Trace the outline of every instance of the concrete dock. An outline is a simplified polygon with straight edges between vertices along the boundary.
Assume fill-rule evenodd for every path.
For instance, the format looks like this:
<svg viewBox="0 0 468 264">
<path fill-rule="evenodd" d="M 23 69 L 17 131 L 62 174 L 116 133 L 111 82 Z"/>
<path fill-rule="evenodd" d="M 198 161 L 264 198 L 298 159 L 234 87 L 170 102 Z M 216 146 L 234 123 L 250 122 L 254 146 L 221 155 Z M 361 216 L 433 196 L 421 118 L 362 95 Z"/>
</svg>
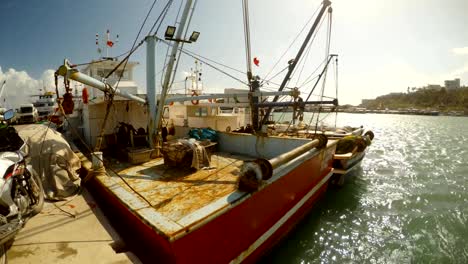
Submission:
<svg viewBox="0 0 468 264">
<path fill-rule="evenodd" d="M 141 263 L 136 256 L 129 252 L 125 252 L 125 245 L 102 212 L 90 194 L 84 189 L 81 194 L 75 196 L 66 201 L 62 201 L 53 203 L 45 202 L 42 212 L 30 219 L 16 237 L 14 243 L 7 253 L 8 262 L 14 264 L 35 263 L 114 263 Z"/>
</svg>

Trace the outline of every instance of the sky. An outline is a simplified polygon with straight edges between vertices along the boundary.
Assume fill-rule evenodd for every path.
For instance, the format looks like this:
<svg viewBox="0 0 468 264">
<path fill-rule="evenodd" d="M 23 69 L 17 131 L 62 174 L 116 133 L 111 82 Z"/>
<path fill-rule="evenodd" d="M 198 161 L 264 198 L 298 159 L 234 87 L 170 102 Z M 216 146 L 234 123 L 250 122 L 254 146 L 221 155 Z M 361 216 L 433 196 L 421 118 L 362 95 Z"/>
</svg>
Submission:
<svg viewBox="0 0 468 264">
<path fill-rule="evenodd" d="M 421 0 L 405 1 L 363 0 L 359 1 L 337 0 L 332 2 L 333 9 L 331 31 L 330 53 L 339 55 L 337 78 L 334 63 L 330 68 L 327 78 L 325 95 L 338 96 L 340 104 L 359 104 L 362 100 L 393 92 L 406 92 L 407 87 L 420 87 L 430 84 L 443 84 L 445 79 L 461 78 L 462 84 L 468 85 L 468 35 L 465 28 L 468 23 L 468 0 Z M 75 63 L 84 63 L 100 57 L 95 44 L 95 34 L 99 33 L 103 42 L 106 30 L 110 28 L 112 40 L 119 33 L 119 42 L 109 51 L 111 56 L 116 56 L 129 50 L 151 5 L 154 0 L 84 0 L 80 1 L 64 0 L 0 0 L 2 34 L 0 38 L 0 84 L 6 79 L 5 92 L 0 100 L 15 104 L 32 94 L 37 94 L 42 86 L 53 89 L 53 73 L 66 58 Z M 263 78 L 271 71 L 270 78 L 287 66 L 287 62 L 295 56 L 311 24 L 307 23 L 320 5 L 320 0 L 257 0 L 249 1 L 251 46 L 252 57 L 257 57 L 260 61 L 259 67 L 253 65 L 253 73 Z M 199 0 L 188 31 L 202 32 L 197 42 L 185 45 L 187 49 L 241 71 L 246 72 L 245 50 L 242 17 L 242 1 Z M 306 80 L 323 61 L 326 55 L 325 47 L 327 24 L 327 19 L 321 25 L 310 49 L 299 64 L 296 73 L 287 87 L 300 87 L 305 94 L 311 89 L 311 85 L 302 85 Z M 203 81 L 206 92 L 221 92 L 225 88 L 247 88 L 244 84 L 203 65 Z M 146 90 L 146 46 L 142 45 L 130 59 L 141 63 L 135 70 L 135 80 L 142 90 Z M 181 87 L 186 74 L 194 64 L 194 58 L 182 56 L 175 78 L 174 89 Z M 143 40 L 167 1 L 158 0 L 138 40 Z M 174 24 L 180 0 L 175 0 L 166 19 L 157 34 L 162 37 L 166 26 Z M 158 43 L 156 49 L 157 71 L 162 70 L 167 48 L 166 44 Z M 265 89 L 274 90 L 284 77 L 285 72 L 265 84 Z M 246 75 L 227 69 L 223 69 L 245 82 Z M 288 48 L 297 35 L 298 40 Z M 306 24 L 306 31 L 298 34 Z M 337 79 L 339 93 L 335 92 Z"/>
</svg>

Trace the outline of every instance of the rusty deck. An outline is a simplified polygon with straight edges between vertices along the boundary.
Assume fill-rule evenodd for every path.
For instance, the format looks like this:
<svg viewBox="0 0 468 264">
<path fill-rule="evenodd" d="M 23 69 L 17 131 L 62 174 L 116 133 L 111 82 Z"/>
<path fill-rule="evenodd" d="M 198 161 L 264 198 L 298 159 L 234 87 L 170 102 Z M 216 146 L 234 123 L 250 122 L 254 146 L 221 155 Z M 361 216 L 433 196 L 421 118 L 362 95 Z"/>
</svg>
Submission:
<svg viewBox="0 0 468 264">
<path fill-rule="evenodd" d="M 140 165 L 120 170 L 116 170 L 122 178 L 109 170 L 104 174 L 97 176 L 97 180 L 126 205 L 129 210 L 155 229 L 155 231 L 171 240 L 188 229 L 193 225 L 201 221 L 239 199 L 245 194 L 236 190 L 236 184 L 239 173 L 239 166 L 249 157 L 218 152 L 211 156 L 211 169 L 195 171 L 184 168 L 172 168 L 165 165 L 162 158 L 155 159 Z"/>
</svg>

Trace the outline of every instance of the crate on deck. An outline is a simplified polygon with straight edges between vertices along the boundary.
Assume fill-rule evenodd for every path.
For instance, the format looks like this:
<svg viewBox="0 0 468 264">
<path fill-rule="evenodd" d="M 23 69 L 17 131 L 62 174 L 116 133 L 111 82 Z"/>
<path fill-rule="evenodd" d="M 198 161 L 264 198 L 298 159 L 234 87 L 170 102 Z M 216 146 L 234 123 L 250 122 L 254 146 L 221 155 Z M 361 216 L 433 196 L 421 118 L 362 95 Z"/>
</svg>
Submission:
<svg viewBox="0 0 468 264">
<path fill-rule="evenodd" d="M 148 161 L 151 159 L 151 155 L 153 150 L 149 148 L 133 147 L 128 147 L 127 150 L 128 160 L 131 164 L 135 165 L 136 164 L 140 164 Z"/>
</svg>

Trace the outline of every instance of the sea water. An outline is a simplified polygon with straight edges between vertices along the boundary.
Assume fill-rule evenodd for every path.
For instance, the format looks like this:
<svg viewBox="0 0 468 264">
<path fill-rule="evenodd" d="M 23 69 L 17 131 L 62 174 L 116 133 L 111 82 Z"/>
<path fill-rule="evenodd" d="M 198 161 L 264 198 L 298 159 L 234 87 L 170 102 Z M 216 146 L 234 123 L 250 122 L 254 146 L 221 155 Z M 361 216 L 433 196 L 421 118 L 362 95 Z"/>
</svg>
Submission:
<svg viewBox="0 0 468 264">
<path fill-rule="evenodd" d="M 354 114 L 338 113 L 336 122 L 339 126 L 363 126 L 374 131 L 375 137 L 360 167 L 351 172 L 342 188 L 330 190 L 288 236 L 263 259 L 263 263 L 468 263 L 468 117 L 428 116 L 372 114 Z M 323 121 L 334 125 L 335 115 L 331 114 Z M 279 118 L 283 114 L 277 113 L 275 118 Z M 309 121 L 311 116 L 306 115 L 305 120 Z"/>
</svg>

